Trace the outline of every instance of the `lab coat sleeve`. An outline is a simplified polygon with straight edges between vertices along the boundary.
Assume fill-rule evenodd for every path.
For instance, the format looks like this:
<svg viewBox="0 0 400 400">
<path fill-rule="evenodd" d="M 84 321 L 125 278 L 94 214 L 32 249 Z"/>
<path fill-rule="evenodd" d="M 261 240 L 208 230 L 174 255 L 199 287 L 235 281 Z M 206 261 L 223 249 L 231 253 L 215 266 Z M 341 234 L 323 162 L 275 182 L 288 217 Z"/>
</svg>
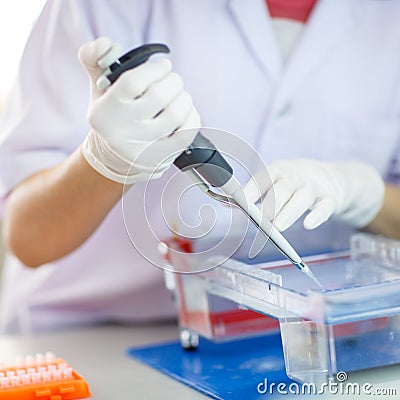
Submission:
<svg viewBox="0 0 400 400">
<path fill-rule="evenodd" d="M 40 171 L 56 165 L 61 162 L 78 147 L 85 137 L 89 129 L 86 117 L 89 87 L 87 75 L 77 58 L 78 48 L 85 42 L 104 35 L 111 37 L 113 41 L 119 42 L 126 46 L 131 46 L 142 41 L 145 28 L 147 1 L 120 0 L 113 2 L 102 0 L 48 0 L 31 33 L 22 57 L 16 81 L 7 100 L 0 128 L 0 202 L 12 188 L 26 178 Z"/>
</svg>

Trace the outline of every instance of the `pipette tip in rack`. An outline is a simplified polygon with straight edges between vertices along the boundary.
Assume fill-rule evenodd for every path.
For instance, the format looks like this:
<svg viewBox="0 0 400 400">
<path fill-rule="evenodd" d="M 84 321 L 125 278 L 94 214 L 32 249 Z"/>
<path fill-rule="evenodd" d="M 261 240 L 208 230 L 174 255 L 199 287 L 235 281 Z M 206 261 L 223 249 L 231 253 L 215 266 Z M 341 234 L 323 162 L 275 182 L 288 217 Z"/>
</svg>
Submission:
<svg viewBox="0 0 400 400">
<path fill-rule="evenodd" d="M 321 284 L 317 279 L 308 266 L 302 259 L 300 262 L 295 264 L 297 268 L 307 275 L 309 277 L 322 289 L 323 289 L 322 285 Z"/>
<path fill-rule="evenodd" d="M 87 383 L 84 378 L 62 359 L 57 358 L 53 353 L 49 352 L 45 354 L 38 354 L 35 356 L 18 357 L 14 365 L 6 366 L 0 366 L 0 400 L 35 400 L 39 397 L 45 399 L 63 400 L 84 399 L 91 397 L 90 391 Z"/>
</svg>

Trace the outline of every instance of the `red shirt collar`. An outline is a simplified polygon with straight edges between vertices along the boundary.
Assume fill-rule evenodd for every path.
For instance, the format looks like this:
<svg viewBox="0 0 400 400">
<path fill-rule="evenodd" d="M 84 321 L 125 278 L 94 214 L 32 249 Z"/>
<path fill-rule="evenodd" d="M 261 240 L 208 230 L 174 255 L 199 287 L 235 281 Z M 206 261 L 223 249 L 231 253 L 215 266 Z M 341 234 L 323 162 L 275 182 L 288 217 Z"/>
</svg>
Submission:
<svg viewBox="0 0 400 400">
<path fill-rule="evenodd" d="M 317 0 L 266 0 L 270 15 L 273 18 L 280 18 L 291 19 L 300 22 L 305 23 L 307 20 Z"/>
</svg>

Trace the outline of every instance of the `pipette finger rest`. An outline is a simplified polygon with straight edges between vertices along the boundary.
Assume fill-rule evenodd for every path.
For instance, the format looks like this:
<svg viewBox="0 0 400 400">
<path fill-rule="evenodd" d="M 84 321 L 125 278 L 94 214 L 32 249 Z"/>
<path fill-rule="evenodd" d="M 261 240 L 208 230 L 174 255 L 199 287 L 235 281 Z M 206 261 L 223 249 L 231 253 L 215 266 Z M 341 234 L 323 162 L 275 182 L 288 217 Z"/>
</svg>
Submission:
<svg viewBox="0 0 400 400">
<path fill-rule="evenodd" d="M 169 49 L 166 45 L 157 43 L 152 43 L 150 44 L 146 44 L 132 50 L 126 53 L 115 61 L 114 63 L 110 65 L 109 70 L 105 75 L 100 76 L 97 82 L 97 87 L 100 89 L 105 89 L 116 81 L 121 74 L 127 71 L 136 67 L 145 62 L 153 55 L 159 53 L 169 53 Z"/>
<path fill-rule="evenodd" d="M 27 356 L 23 359 L 18 359 L 14 365 L 5 367 L 0 366 L 0 400 L 70 400 L 91 398 L 91 394 L 86 380 L 79 374 L 66 362 L 62 358 L 57 358 L 51 353 L 39 354 L 35 356 Z"/>
</svg>

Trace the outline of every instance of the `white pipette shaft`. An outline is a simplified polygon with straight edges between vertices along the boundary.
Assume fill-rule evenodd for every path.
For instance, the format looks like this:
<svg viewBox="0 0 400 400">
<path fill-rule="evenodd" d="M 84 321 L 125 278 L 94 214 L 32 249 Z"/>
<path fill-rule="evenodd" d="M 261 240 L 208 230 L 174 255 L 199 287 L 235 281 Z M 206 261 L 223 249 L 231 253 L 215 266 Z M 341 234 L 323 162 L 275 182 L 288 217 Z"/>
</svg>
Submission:
<svg viewBox="0 0 400 400">
<path fill-rule="evenodd" d="M 293 263 L 300 269 L 303 262 L 301 257 L 299 255 L 285 238 L 271 223 L 267 218 L 263 218 L 263 215 L 260 209 L 254 204 L 247 201 L 242 187 L 236 178 L 233 175 L 232 178 L 224 185 L 220 187 L 222 191 L 233 198 L 238 204 L 249 216 L 253 221 L 271 240 L 278 249 Z"/>
<path fill-rule="evenodd" d="M 287 258 L 301 271 L 313 280 L 318 286 L 322 288 L 321 284 L 316 278 L 308 266 L 285 238 L 271 223 L 267 218 L 263 218 L 262 212 L 257 206 L 246 199 L 243 189 L 238 180 L 233 175 L 220 189 L 233 198 L 236 202 L 248 216 L 257 226 L 272 242 L 283 255 Z"/>
<path fill-rule="evenodd" d="M 223 185 L 219 187 L 228 197 L 226 197 L 227 201 L 230 197 L 237 204 L 248 217 L 271 241 L 282 254 L 293 263 L 295 267 L 312 279 L 318 286 L 322 288 L 321 284 L 316 278 L 308 266 L 285 238 L 271 223 L 268 219 L 264 218 L 260 209 L 254 204 L 247 201 L 242 187 L 237 179 L 232 175 L 230 179 Z M 185 171 L 198 186 L 201 190 L 209 195 L 214 192 L 210 192 L 209 187 L 194 170 L 189 169 Z"/>
</svg>

